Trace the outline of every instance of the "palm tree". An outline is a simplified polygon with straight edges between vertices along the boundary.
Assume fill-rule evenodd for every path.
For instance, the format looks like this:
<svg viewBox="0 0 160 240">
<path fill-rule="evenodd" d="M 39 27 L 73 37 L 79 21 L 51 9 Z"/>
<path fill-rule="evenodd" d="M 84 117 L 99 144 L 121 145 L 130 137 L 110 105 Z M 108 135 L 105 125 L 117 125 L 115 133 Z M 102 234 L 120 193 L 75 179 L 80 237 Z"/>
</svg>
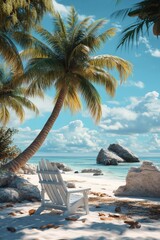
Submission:
<svg viewBox="0 0 160 240">
<path fill-rule="evenodd" d="M 54 17 L 54 25 L 55 29 L 54 33 L 51 33 L 41 27 L 37 27 L 37 31 L 45 41 L 43 43 L 31 36 L 27 36 L 32 42 L 32 48 L 28 49 L 23 52 L 22 56 L 27 58 L 31 57 L 25 72 L 24 81 L 29 84 L 27 94 L 34 96 L 38 94 L 42 95 L 43 91 L 54 86 L 56 90 L 56 95 L 54 99 L 55 104 L 52 112 L 48 120 L 39 134 L 27 149 L 26 149 L 17 157 L 3 167 L 12 171 L 16 171 L 28 161 L 36 152 L 40 148 L 47 136 L 58 116 L 63 106 L 69 108 L 73 113 L 81 109 L 81 103 L 79 93 L 85 101 L 86 105 L 95 121 L 98 122 L 101 117 L 101 98 L 94 84 L 99 84 L 105 87 L 107 93 L 113 96 L 115 92 L 117 83 L 116 79 L 106 70 L 109 69 L 117 69 L 120 75 L 121 81 L 125 80 L 131 72 L 131 64 L 123 59 L 116 56 L 106 55 L 92 56 L 100 47 L 100 45 L 115 34 L 115 29 L 113 28 L 100 33 L 98 32 L 106 22 L 106 21 L 102 19 L 91 22 L 91 18 L 88 17 L 79 22 L 77 14 L 72 7 L 66 20 L 62 19 L 58 12 Z"/>
<path fill-rule="evenodd" d="M 118 49 L 120 46 L 127 45 L 129 46 L 129 44 L 134 42 L 134 40 L 138 41 L 139 36 L 142 34 L 147 33 L 149 34 L 149 31 L 150 27 L 153 27 L 153 34 L 158 37 L 160 34 L 160 1 L 158 0 L 143 0 L 136 4 L 135 4 L 130 8 L 123 9 L 112 14 L 112 15 L 117 17 L 122 16 L 124 19 L 127 15 L 130 17 L 137 17 L 137 21 L 126 28 L 124 29 L 122 33 L 123 35 L 119 44 Z"/>
<path fill-rule="evenodd" d="M 1 65 L 0 68 L 0 122 L 4 125 L 5 125 L 9 122 L 10 118 L 10 110 L 12 109 L 16 114 L 20 120 L 21 121 L 23 121 L 25 116 L 24 107 L 35 112 L 37 114 L 38 114 L 38 110 L 34 104 L 25 96 L 25 89 L 18 85 L 16 79 L 16 78 L 13 72 L 9 70 L 8 72 L 6 71 L 7 67 L 5 65 Z"/>
<path fill-rule="evenodd" d="M 0 53 L 4 58 L 6 62 L 13 66 L 14 71 L 20 74 L 24 73 L 23 72 L 23 68 L 20 56 L 16 46 L 14 42 L 14 35 L 15 31 L 21 32 L 28 31 L 38 22 L 42 19 L 43 15 L 48 11 L 53 11 L 52 2 L 52 0 L 46 0 L 48 1 L 42 0 L 37 2 L 37 0 L 24 0 L 20 1 L 14 0 L 10 1 L 0 0 Z"/>
</svg>

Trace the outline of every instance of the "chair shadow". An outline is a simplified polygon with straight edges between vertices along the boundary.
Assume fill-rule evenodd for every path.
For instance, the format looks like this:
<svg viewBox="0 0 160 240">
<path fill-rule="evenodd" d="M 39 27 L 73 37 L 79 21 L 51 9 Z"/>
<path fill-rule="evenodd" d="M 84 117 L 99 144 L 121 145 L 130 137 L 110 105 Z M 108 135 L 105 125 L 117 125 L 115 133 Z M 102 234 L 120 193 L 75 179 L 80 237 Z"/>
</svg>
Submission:
<svg viewBox="0 0 160 240">
<path fill-rule="evenodd" d="M 41 229 L 42 226 L 49 224 L 53 224 L 59 228 L 53 229 L 53 233 L 59 229 L 64 230 L 64 237 L 66 234 L 66 238 L 57 238 L 60 240 L 103 240 L 112 239 L 108 236 L 116 235 L 118 240 L 122 239 L 123 240 L 129 240 L 136 239 L 132 235 L 128 238 L 123 236 L 127 230 L 134 231 L 129 229 L 127 225 L 116 223 L 105 221 L 97 222 L 94 218 L 92 222 L 82 222 L 82 218 L 87 220 L 87 216 L 81 213 L 75 215 L 78 223 L 81 222 L 81 224 L 73 224 L 73 221 L 66 220 L 64 215 L 54 214 L 51 212 L 44 212 L 39 215 L 35 214 L 31 215 L 25 215 L 23 214 L 15 216 L 9 216 L 3 218 L 3 214 L 1 215 L 0 222 L 0 240 L 9 239 L 16 240 L 25 239 L 26 231 L 24 233 L 24 228 L 30 235 L 31 240 L 38 239 L 34 236 L 35 232 L 33 229 L 37 231 L 43 231 L 43 236 L 47 228 Z M 156 240 L 159 238 L 152 238 L 152 233 L 156 232 L 160 230 L 160 228 L 151 224 L 150 226 L 145 226 L 143 230 L 150 231 L 150 236 L 147 240 Z M 74 236 L 75 236 L 77 232 L 77 237 L 73 237 L 69 236 L 68 238 L 66 229 L 67 230 L 74 231 Z M 11 209 L 6 209 L 5 215 L 12 211 L 13 212 L 19 208 L 14 207 Z M 7 227 L 13 227 L 17 230 L 13 234 L 12 232 L 8 232 Z M 92 207 L 90 209 L 90 215 L 96 211 L 98 214 L 99 209 L 96 209 Z M 18 205 L 22 210 L 24 205 L 25 208 L 26 203 Z M 145 236 L 143 237 L 139 237 L 138 240 L 146 240 Z M 141 231 L 140 229 L 135 231 Z M 88 235 L 86 236 L 86 231 Z M 98 236 L 97 234 L 102 234 Z"/>
</svg>

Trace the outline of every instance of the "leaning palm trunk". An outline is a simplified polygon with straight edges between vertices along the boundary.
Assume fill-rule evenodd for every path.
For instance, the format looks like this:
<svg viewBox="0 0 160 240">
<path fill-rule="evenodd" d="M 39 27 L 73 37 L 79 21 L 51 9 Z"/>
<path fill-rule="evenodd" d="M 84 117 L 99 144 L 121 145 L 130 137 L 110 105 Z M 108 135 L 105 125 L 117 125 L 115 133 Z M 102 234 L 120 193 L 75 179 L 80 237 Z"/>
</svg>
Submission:
<svg viewBox="0 0 160 240">
<path fill-rule="evenodd" d="M 20 154 L 14 159 L 12 160 L 8 163 L 3 166 L 2 167 L 3 170 L 8 170 L 13 172 L 17 172 L 21 167 L 25 165 L 28 160 L 35 154 L 42 145 L 46 138 L 53 125 L 57 118 L 62 108 L 65 98 L 67 89 L 65 88 L 63 89 L 62 89 L 57 100 L 53 110 L 49 118 L 41 131 L 32 143 Z"/>
</svg>

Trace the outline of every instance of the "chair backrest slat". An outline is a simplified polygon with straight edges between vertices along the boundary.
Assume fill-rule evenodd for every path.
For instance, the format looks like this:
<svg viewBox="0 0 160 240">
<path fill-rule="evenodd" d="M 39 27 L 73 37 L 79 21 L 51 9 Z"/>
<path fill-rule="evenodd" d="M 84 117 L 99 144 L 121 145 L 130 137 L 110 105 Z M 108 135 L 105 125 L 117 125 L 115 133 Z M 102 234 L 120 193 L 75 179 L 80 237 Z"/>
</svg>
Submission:
<svg viewBox="0 0 160 240">
<path fill-rule="evenodd" d="M 55 194 L 54 193 L 53 188 L 54 187 L 49 184 L 48 185 L 46 184 L 42 184 L 42 186 L 45 190 L 45 191 L 52 202 L 56 203 L 57 201 L 58 203 L 58 199 L 57 199 Z M 45 172 L 40 174 L 41 178 L 40 177 L 40 181 L 50 181 L 50 177 L 48 173 L 46 173 L 47 167 L 44 160 L 41 160 L 39 164 L 39 167 L 41 171 L 45 170 Z"/>
<path fill-rule="evenodd" d="M 38 167 L 38 171 L 37 172 L 39 176 L 40 182 L 42 186 L 45 190 L 48 196 L 53 203 L 53 204 L 58 205 L 66 205 L 66 201 L 67 201 L 66 197 L 67 193 L 67 189 L 63 180 L 60 172 L 55 164 L 52 165 L 49 161 L 45 160 L 41 160 Z"/>
</svg>

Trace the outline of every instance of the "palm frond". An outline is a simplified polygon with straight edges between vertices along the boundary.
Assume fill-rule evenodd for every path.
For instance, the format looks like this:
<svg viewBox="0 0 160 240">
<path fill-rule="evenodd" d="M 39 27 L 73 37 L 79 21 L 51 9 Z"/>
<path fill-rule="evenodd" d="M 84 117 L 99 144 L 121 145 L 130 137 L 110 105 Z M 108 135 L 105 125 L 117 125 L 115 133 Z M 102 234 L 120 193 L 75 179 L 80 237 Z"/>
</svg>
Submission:
<svg viewBox="0 0 160 240">
<path fill-rule="evenodd" d="M 67 18 L 67 21 L 69 29 L 71 29 L 75 27 L 75 26 L 78 22 L 78 15 L 74 8 L 75 7 L 71 7 Z"/>
<path fill-rule="evenodd" d="M 149 34 L 149 29 L 153 24 L 153 30 L 152 30 L 154 35 L 159 36 L 160 34 L 160 29 L 159 31 L 160 25 L 159 21 L 160 17 L 160 1 L 158 0 L 142 0 L 135 4 L 130 8 L 126 9 L 123 9 L 119 11 L 116 11 L 113 15 L 117 17 L 123 16 L 123 18 L 126 18 L 126 16 L 132 17 L 136 17 L 136 21 L 128 27 L 122 32 L 122 38 L 117 48 L 121 46 L 125 46 L 129 47 L 131 42 L 132 46 L 133 46 L 133 44 L 134 40 L 137 44 L 139 36 L 144 34 L 145 33 Z"/>
<path fill-rule="evenodd" d="M 53 19 L 55 28 L 55 32 L 58 32 L 62 38 L 66 38 L 67 34 L 66 27 L 62 19 L 60 14 L 58 13 L 56 13 Z"/>
<path fill-rule="evenodd" d="M 1 104 L 0 109 L 0 122 L 4 125 L 5 125 L 9 122 L 10 118 L 10 115 L 8 110 L 6 106 Z"/>
<path fill-rule="evenodd" d="M 43 16 L 47 12 L 54 13 L 54 10 L 52 0 L 41 0 L 37 2 L 37 0 L 27 0 L 23 1 L 17 0 L 9 0 L 7 1 L 1 1 L 0 4 L 0 28 L 4 31 L 12 31 L 16 29 L 18 29 L 24 31 L 29 31 L 36 23 L 41 21 Z"/>
<path fill-rule="evenodd" d="M 0 54 L 2 54 L 6 62 L 11 66 L 13 71 L 14 71 L 15 75 L 22 74 L 23 72 L 23 67 L 18 51 L 16 47 L 9 37 L 5 34 L 0 31 Z"/>
<path fill-rule="evenodd" d="M 46 84 L 48 80 L 52 80 L 54 81 L 57 77 L 65 75 L 64 74 L 64 67 L 61 62 L 53 58 L 34 58 L 29 61 L 27 66 L 26 67 L 25 72 L 23 76 L 23 81 L 27 83 L 28 83 L 35 79 L 46 79 Z"/>
<path fill-rule="evenodd" d="M 18 118 L 22 121 L 24 120 L 25 113 L 24 112 L 24 107 L 38 114 L 38 110 L 36 106 L 28 99 L 27 100 L 26 89 L 23 87 L 22 89 L 21 84 L 21 80 L 19 85 L 19 82 L 18 84 L 14 76 L 11 71 L 8 72 L 6 66 L 5 68 L 5 64 L 0 67 L 1 78 L 0 76 L 0 121 L 3 125 L 7 124 L 10 119 L 10 110 L 16 111 L 15 112 Z"/>
<path fill-rule="evenodd" d="M 107 30 L 101 34 L 95 37 L 94 36 L 90 36 L 87 40 L 88 43 L 90 47 L 91 52 L 94 52 L 101 47 L 101 44 L 105 42 L 109 39 L 114 36 L 116 32 L 116 28 L 111 28 Z"/>
<path fill-rule="evenodd" d="M 81 110 L 82 107 L 81 102 L 78 95 L 77 90 L 74 86 L 69 86 L 69 89 L 68 89 L 66 97 L 64 103 L 64 107 L 68 108 L 70 109 L 72 113 L 74 113 L 80 110 Z"/>
<path fill-rule="evenodd" d="M 111 18 L 112 17 L 118 18 L 125 19 L 125 18 L 131 10 L 131 8 L 125 8 L 127 9 L 122 9 L 114 12 L 111 14 Z"/>
<path fill-rule="evenodd" d="M 27 50 L 23 50 L 23 52 L 28 51 L 29 54 L 29 49 L 33 49 L 33 48 L 40 52 L 42 55 L 46 55 L 49 56 L 53 54 L 53 53 L 49 47 L 45 44 L 36 38 L 31 35 L 27 33 L 17 32 L 19 31 L 15 32 L 12 35 L 15 41 L 22 47 L 24 47 L 22 48 Z M 20 54 L 23 55 L 23 53 Z"/>
<path fill-rule="evenodd" d="M 87 17 L 85 18 L 74 26 L 74 28 L 70 29 L 68 32 L 69 37 L 69 41 L 70 41 L 73 47 L 74 47 L 74 45 L 81 43 L 81 40 L 84 39 L 85 35 L 86 37 L 86 31 L 88 24 L 91 20 L 91 17 Z"/>
<path fill-rule="evenodd" d="M 104 19 L 100 19 L 98 20 L 97 20 L 90 24 L 86 30 L 87 30 L 87 35 L 89 36 L 97 34 L 97 31 L 103 27 L 107 22 L 108 21 Z"/>
<path fill-rule="evenodd" d="M 39 113 L 39 111 L 35 104 L 25 97 L 23 96 L 14 96 L 14 100 L 15 98 L 19 104 L 20 102 L 20 105 L 22 105 L 28 109 L 34 112 L 35 112 L 36 115 L 40 114 Z"/>
<path fill-rule="evenodd" d="M 36 26 L 35 28 L 36 32 L 40 35 L 45 42 L 48 43 L 49 46 L 52 44 L 53 36 L 50 32 L 40 26 Z"/>
<path fill-rule="evenodd" d="M 115 37 L 116 32 L 116 28 L 111 28 L 107 30 L 101 34 L 96 38 L 98 38 L 102 41 L 100 42 L 107 42 L 105 41 L 113 37 L 114 35 Z"/>
<path fill-rule="evenodd" d="M 46 58 L 51 56 L 49 55 L 45 52 L 40 49 L 36 48 L 38 49 L 31 48 L 30 48 L 23 50 L 20 54 L 21 58 L 24 60 L 28 60 L 30 58 Z"/>
<path fill-rule="evenodd" d="M 143 30 L 145 25 L 148 33 L 149 29 L 149 25 L 150 27 L 151 23 L 147 21 L 142 21 L 140 22 L 139 22 L 135 24 L 131 25 L 125 29 L 122 33 L 123 35 L 121 40 L 117 47 L 118 48 L 124 45 L 128 47 L 131 42 L 133 46 L 134 40 L 136 41 L 134 42 L 138 42 L 139 37 L 142 33 L 143 36 Z"/>
<path fill-rule="evenodd" d="M 7 100 L 6 101 L 6 105 L 15 111 L 16 114 L 22 123 L 23 119 L 24 121 L 25 114 L 24 110 L 22 106 L 19 102 L 15 97 L 16 96 L 12 97 L 14 96 L 9 96 Z"/>
<path fill-rule="evenodd" d="M 96 66 L 101 67 L 106 67 L 108 69 L 113 69 L 115 68 L 119 73 L 119 77 L 120 75 L 121 82 L 125 81 L 130 74 L 131 74 L 132 70 L 132 64 L 127 61 L 123 59 L 116 56 L 108 55 L 101 55 L 99 56 L 98 56 L 91 58 L 90 63 Z"/>
<path fill-rule="evenodd" d="M 91 115 L 95 120 L 96 123 L 98 123 L 100 119 L 102 114 L 101 107 L 101 99 L 99 94 L 95 87 L 91 84 L 88 80 L 81 77 L 79 83 L 79 91 L 81 92 L 82 96 L 84 99 L 87 105 L 87 109 L 88 108 Z"/>
<path fill-rule="evenodd" d="M 109 73 L 104 69 L 92 65 L 85 68 L 82 71 L 82 69 L 79 71 L 77 71 L 77 74 L 81 76 L 86 79 L 89 79 L 90 82 L 95 83 L 101 85 L 105 87 L 107 93 L 112 97 L 116 94 L 115 93 L 117 85 L 117 80 Z"/>
</svg>

